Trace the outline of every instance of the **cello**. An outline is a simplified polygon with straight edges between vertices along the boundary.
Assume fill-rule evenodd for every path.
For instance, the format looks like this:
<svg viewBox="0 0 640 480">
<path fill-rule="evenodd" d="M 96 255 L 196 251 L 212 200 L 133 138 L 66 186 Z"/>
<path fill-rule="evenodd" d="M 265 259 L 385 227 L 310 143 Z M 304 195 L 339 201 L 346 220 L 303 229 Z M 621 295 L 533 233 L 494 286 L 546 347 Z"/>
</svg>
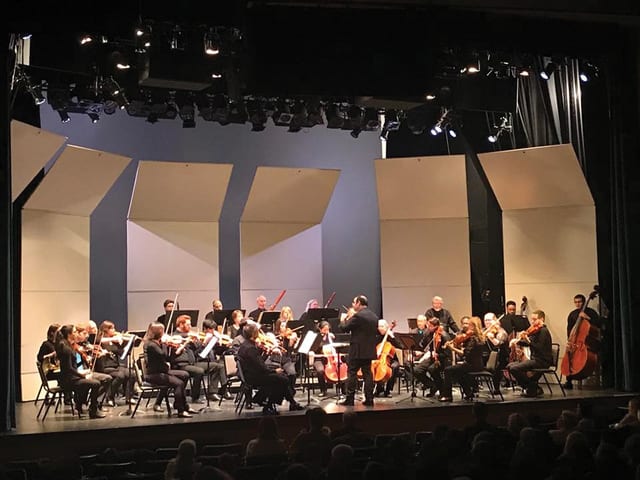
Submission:
<svg viewBox="0 0 640 480">
<path fill-rule="evenodd" d="M 371 362 L 371 367 L 373 378 L 375 383 L 386 382 L 390 379 L 393 372 L 391 365 L 392 360 L 395 355 L 395 348 L 388 340 L 389 333 L 395 326 L 395 321 L 392 321 L 383 338 L 376 348 L 377 354 L 377 358 Z"/>
<path fill-rule="evenodd" d="M 571 331 L 568 339 L 561 367 L 561 372 L 565 377 L 569 377 L 573 380 L 581 380 L 590 376 L 593 372 L 597 364 L 597 354 L 589 347 L 599 342 L 599 329 L 582 316 L 591 300 L 597 296 L 597 291 L 593 290 L 589 295 L 583 306 L 574 326 Z"/>
<path fill-rule="evenodd" d="M 328 333 L 329 344 L 323 346 L 322 350 L 327 359 L 327 363 L 324 369 L 324 373 L 326 380 L 333 383 L 345 381 L 348 375 L 348 366 L 344 359 L 339 357 L 332 340 L 333 338 L 333 333 Z"/>
</svg>

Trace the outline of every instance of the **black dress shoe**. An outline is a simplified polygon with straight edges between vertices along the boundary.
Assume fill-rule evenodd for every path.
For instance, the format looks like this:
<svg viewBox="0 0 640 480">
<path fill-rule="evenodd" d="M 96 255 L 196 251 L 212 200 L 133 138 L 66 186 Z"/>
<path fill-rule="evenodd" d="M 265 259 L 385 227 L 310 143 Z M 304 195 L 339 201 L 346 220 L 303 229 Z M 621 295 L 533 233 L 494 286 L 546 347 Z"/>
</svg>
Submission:
<svg viewBox="0 0 640 480">
<path fill-rule="evenodd" d="M 368 400 L 364 400 L 362 403 L 363 406 L 374 406 L 374 402 L 373 399 L 366 399 Z"/>
<path fill-rule="evenodd" d="M 304 410 L 306 407 L 296 402 L 292 402 L 294 403 L 290 403 L 289 407 L 289 411 L 297 411 Z"/>
<path fill-rule="evenodd" d="M 392 393 L 389 391 L 385 391 L 383 395 L 387 398 L 391 398 L 392 397 Z"/>
<path fill-rule="evenodd" d="M 439 398 L 440 403 L 441 402 L 451 402 L 453 401 L 452 397 L 449 397 L 443 396 Z"/>
<path fill-rule="evenodd" d="M 320 391 L 317 396 L 319 397 L 323 397 L 327 396 L 327 391 L 325 390 L 321 391 Z"/>
<path fill-rule="evenodd" d="M 220 401 L 221 399 L 220 395 L 216 393 L 213 393 L 208 395 L 209 400 L 214 401 Z"/>
<path fill-rule="evenodd" d="M 563 384 L 563 388 L 566 389 L 571 390 L 573 389 L 573 385 L 571 381 L 567 381 Z"/>
<path fill-rule="evenodd" d="M 354 406 L 354 399 L 352 398 L 348 398 L 340 402 L 338 402 L 338 405 L 345 406 Z"/>
<path fill-rule="evenodd" d="M 106 416 L 105 414 L 101 412 L 97 409 L 91 409 L 89 412 L 89 417 L 90 419 L 105 418 Z"/>
<path fill-rule="evenodd" d="M 263 409 L 262 413 L 265 415 L 278 415 L 279 413 L 275 407 L 276 406 L 270 405 L 266 405 L 268 406 L 264 406 Z"/>
<path fill-rule="evenodd" d="M 182 418 L 192 418 L 192 414 L 191 413 L 186 411 L 182 411 L 177 414 L 177 417 Z"/>
</svg>

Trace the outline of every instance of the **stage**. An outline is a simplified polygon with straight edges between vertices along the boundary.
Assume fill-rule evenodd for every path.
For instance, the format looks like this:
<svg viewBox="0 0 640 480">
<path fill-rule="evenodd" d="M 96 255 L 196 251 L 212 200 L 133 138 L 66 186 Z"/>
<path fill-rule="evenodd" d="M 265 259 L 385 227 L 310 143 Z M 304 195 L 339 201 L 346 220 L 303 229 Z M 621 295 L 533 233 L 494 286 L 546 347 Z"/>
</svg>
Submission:
<svg viewBox="0 0 640 480">
<path fill-rule="evenodd" d="M 216 403 L 191 405 L 195 409 L 204 409 L 190 419 L 168 418 L 166 413 L 156 413 L 144 399 L 134 419 L 126 414 L 127 406 L 121 405 L 107 410 L 105 419 L 80 418 L 71 414 L 70 407 L 56 413 L 52 407 L 45 421 L 36 419 L 38 408 L 33 401 L 17 403 L 17 429 L 0 437 L 1 462 L 42 458 L 62 458 L 97 453 L 109 447 L 120 449 L 175 447 L 183 438 L 193 438 L 198 444 L 245 443 L 256 435 L 258 421 L 262 415 L 260 408 L 245 410 L 238 416 L 234 411 L 233 400 L 223 401 L 220 407 Z M 336 398 L 320 399 L 299 390 L 296 397 L 303 405 L 323 407 L 328 414 L 327 425 L 333 429 L 341 423 L 341 414 L 349 408 L 360 413 L 359 424 L 368 433 L 392 433 L 429 431 L 441 423 L 458 428 L 472 423 L 471 403 L 462 400 L 459 391 L 454 392 L 454 402 L 441 404 L 437 399 L 422 397 L 420 390 L 414 399 L 403 385 L 401 394 L 395 389 L 393 397 L 376 399 L 374 407 L 363 407 L 356 398 L 356 407 L 343 407 L 336 404 Z M 545 388 L 544 396 L 536 398 L 521 398 L 519 390 L 503 389 L 504 401 L 492 398 L 486 387 L 479 392 L 478 400 L 490 404 L 489 422 L 505 426 L 508 415 L 513 412 L 538 416 L 543 423 L 553 423 L 562 409 L 574 409 L 579 401 L 587 399 L 593 403 L 596 414 L 614 422 L 622 417 L 628 401 L 634 394 L 601 389 L 586 388 L 569 390 L 564 398 L 558 385 L 552 385 L 552 394 Z M 281 435 L 289 443 L 305 424 L 304 411 L 289 412 L 286 403 L 279 408 L 278 423 Z"/>
</svg>

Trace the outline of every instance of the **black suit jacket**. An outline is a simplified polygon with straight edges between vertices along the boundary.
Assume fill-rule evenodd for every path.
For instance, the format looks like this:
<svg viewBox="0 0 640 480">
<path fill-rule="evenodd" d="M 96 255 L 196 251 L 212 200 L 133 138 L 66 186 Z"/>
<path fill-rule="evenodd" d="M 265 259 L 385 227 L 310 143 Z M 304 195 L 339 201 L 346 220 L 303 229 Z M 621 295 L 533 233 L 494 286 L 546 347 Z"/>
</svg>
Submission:
<svg viewBox="0 0 640 480">
<path fill-rule="evenodd" d="M 441 325 L 447 333 L 454 334 L 460 330 L 457 324 L 449 311 L 443 308 L 437 312 L 433 308 L 429 308 L 425 313 L 425 315 L 428 319 L 432 317 L 435 317 L 439 319 Z"/>
<path fill-rule="evenodd" d="M 376 345 L 376 340 L 378 323 L 379 317 L 366 307 L 359 312 L 355 314 L 346 322 L 342 326 L 343 331 L 351 333 L 349 355 L 349 359 L 372 360 L 377 358 Z"/>
<path fill-rule="evenodd" d="M 248 383 L 254 385 L 259 385 L 266 376 L 272 373 L 266 365 L 262 356 L 262 352 L 252 341 L 245 341 L 240 346 L 238 350 L 237 357 L 240 362 L 243 374 Z"/>
</svg>

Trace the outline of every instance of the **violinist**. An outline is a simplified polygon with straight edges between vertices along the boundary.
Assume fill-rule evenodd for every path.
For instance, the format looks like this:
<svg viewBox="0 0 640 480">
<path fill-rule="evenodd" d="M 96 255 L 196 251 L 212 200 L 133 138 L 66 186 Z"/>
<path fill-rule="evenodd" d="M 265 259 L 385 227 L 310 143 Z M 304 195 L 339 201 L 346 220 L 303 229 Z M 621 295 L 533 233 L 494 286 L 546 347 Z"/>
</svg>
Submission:
<svg viewBox="0 0 640 480">
<path fill-rule="evenodd" d="M 374 391 L 374 396 L 378 397 L 383 396 L 388 398 L 392 396 L 392 393 L 396 380 L 399 376 L 400 370 L 400 365 L 397 355 L 394 351 L 390 366 L 392 373 L 388 381 L 376 383 Z M 376 344 L 379 346 L 382 342 L 386 334 L 386 342 L 390 343 L 395 349 L 402 349 L 403 345 L 396 339 L 388 322 L 384 319 L 378 319 L 378 332 L 376 336 Z"/>
<path fill-rule="evenodd" d="M 510 341 L 512 345 L 516 343 L 521 345 L 530 347 L 531 354 L 531 358 L 509 363 L 507 368 L 511 375 L 523 389 L 523 396 L 534 397 L 544 394 L 537 382 L 541 375 L 540 373 L 533 374 L 530 370 L 534 368 L 548 368 L 553 362 L 551 334 L 545 324 L 545 313 L 541 310 L 536 310 L 531 315 L 531 326 L 526 330 L 519 333 L 518 336 Z"/>
<path fill-rule="evenodd" d="M 495 350 L 498 354 L 497 361 L 493 379 L 495 393 L 500 392 L 500 386 L 503 375 L 503 370 L 507 367 L 509 356 L 509 350 L 508 335 L 506 331 L 502 326 L 499 319 L 491 312 L 487 312 L 484 317 L 484 333 L 489 352 Z"/>
<path fill-rule="evenodd" d="M 273 370 L 267 367 L 263 358 L 261 349 L 256 344 L 259 333 L 259 327 L 255 322 L 247 323 L 243 329 L 243 336 L 245 340 L 238 349 L 237 359 L 246 381 L 259 390 L 251 401 L 263 405 L 263 414 L 274 415 L 278 413 L 274 405 L 280 404 L 284 398 L 289 401 L 289 411 L 305 409 L 297 403 L 293 397 L 288 380 L 283 374 L 284 371 L 280 368 Z"/>
<path fill-rule="evenodd" d="M 107 354 L 107 351 L 103 349 L 100 342 L 96 340 L 97 331 L 97 327 L 93 321 L 83 323 L 79 323 L 76 327 L 77 334 L 75 343 L 77 366 L 82 372 L 83 369 L 92 372 L 92 378 L 98 380 L 101 384 L 102 390 L 107 393 L 107 398 L 111 397 L 112 386 L 113 378 L 109 375 L 95 369 L 97 360 Z"/>
<path fill-rule="evenodd" d="M 445 368 L 451 364 L 451 351 L 445 347 L 446 342 L 450 340 L 450 336 L 444 329 L 436 317 L 431 317 L 426 323 L 427 332 L 419 344 L 423 351 L 423 353 L 414 369 L 414 374 L 417 381 L 421 382 L 423 386 L 430 388 L 427 396 L 431 397 L 435 396 L 437 392 L 442 392 L 443 379 L 442 376 Z"/>
<path fill-rule="evenodd" d="M 581 318 L 587 321 L 592 325 L 598 328 L 601 328 L 601 319 L 597 312 L 593 309 L 587 306 L 585 308 L 586 297 L 581 294 L 575 295 L 573 300 L 575 309 L 570 312 L 567 318 L 567 338 L 570 338 L 572 330 L 578 319 Z M 566 383 L 563 385 L 565 389 L 572 389 L 573 387 L 571 375 L 566 377 Z"/>
<path fill-rule="evenodd" d="M 182 339 L 181 344 L 175 348 L 171 348 L 169 357 L 172 369 L 186 371 L 192 379 L 191 398 L 193 404 L 201 404 L 206 403 L 204 399 L 200 398 L 204 375 L 208 374 L 210 383 L 216 384 L 220 377 L 221 363 L 209 364 L 200 358 L 197 354 L 201 349 L 201 343 L 197 334 L 191 333 L 191 317 L 188 315 L 181 315 L 176 318 L 176 326 L 175 335 Z"/>
<path fill-rule="evenodd" d="M 378 320 L 378 316 L 368 308 L 368 300 L 366 296 L 360 295 L 354 298 L 350 309 L 342 320 L 341 327 L 344 331 L 351 333 L 348 357 L 348 377 L 346 387 L 347 391 L 346 398 L 340 405 L 353 406 L 358 379 L 358 370 L 361 370 L 364 382 L 364 390 L 365 398 L 363 406 L 374 406 L 373 398 L 374 388 L 373 374 L 371 368 L 371 361 L 377 358 L 376 345 L 376 339 Z"/>
<path fill-rule="evenodd" d="M 176 370 L 170 369 L 169 358 L 167 354 L 167 349 L 165 332 L 165 328 L 163 324 L 158 321 L 149 325 L 144 341 L 144 351 L 147 365 L 145 381 L 147 381 L 151 384 L 160 386 L 167 385 L 172 387 L 174 392 L 174 407 L 178 412 L 178 416 L 184 418 L 190 418 L 192 413 L 198 413 L 190 408 L 186 401 L 185 392 L 186 385 L 189 379 L 189 373 L 182 370 Z M 154 411 L 159 412 L 163 412 L 162 403 L 166 390 L 157 396 L 154 407 Z"/>
<path fill-rule="evenodd" d="M 424 314 L 419 314 L 416 319 L 416 328 L 409 329 L 409 333 L 415 335 L 420 335 L 420 336 L 428 334 L 427 323 L 427 318 Z"/>
<path fill-rule="evenodd" d="M 463 358 L 461 362 L 449 366 L 444 369 L 444 381 L 440 399 L 441 402 L 452 402 L 452 386 L 454 382 L 458 382 L 461 386 L 463 391 L 463 398 L 466 400 L 473 400 L 473 393 L 474 383 L 470 377 L 465 374 L 469 372 L 482 370 L 483 366 L 482 353 L 485 342 L 481 321 L 479 317 L 471 317 L 465 330 L 447 342 L 445 346 Z"/>
<path fill-rule="evenodd" d="M 37 359 L 41 364 L 46 376 L 47 380 L 55 380 L 59 379 L 60 371 L 55 351 L 55 340 L 56 334 L 60 327 L 60 324 L 54 323 L 49 326 L 47 330 L 47 338 L 41 345 L 37 354 Z"/>
<path fill-rule="evenodd" d="M 288 378 L 290 387 L 294 393 L 297 378 L 295 356 L 294 349 L 297 343 L 297 334 L 287 327 L 287 322 L 293 319 L 293 313 L 290 307 L 284 306 L 281 311 L 280 317 L 275 323 L 277 333 L 274 339 L 277 348 L 271 349 L 265 362 L 268 368 L 272 370 L 281 369 Z"/>
<path fill-rule="evenodd" d="M 105 416 L 99 409 L 98 400 L 99 396 L 104 392 L 101 382 L 92 376 L 90 371 L 81 371 L 77 368 L 76 361 L 76 349 L 77 329 L 72 325 L 64 325 L 59 330 L 56 337 L 56 354 L 60 364 L 60 378 L 59 382 L 63 389 L 73 392 L 77 411 L 81 418 L 83 414 L 83 405 L 89 397 L 89 415 L 91 419 L 104 418 Z"/>
<path fill-rule="evenodd" d="M 100 344 L 107 353 L 97 358 L 96 362 L 95 371 L 110 375 L 112 378 L 111 388 L 106 401 L 109 406 L 115 406 L 115 395 L 122 385 L 124 396 L 128 399 L 132 399 L 134 391 L 135 378 L 131 373 L 129 368 L 122 363 L 120 359 L 124 351 L 125 341 L 122 334 L 117 334 L 114 323 L 108 320 L 104 320 L 100 326 L 101 340 Z"/>
<path fill-rule="evenodd" d="M 244 318 L 242 310 L 233 310 L 231 317 L 231 324 L 228 326 L 227 330 L 228 335 L 230 336 L 232 340 L 239 336 L 242 337 L 242 326 L 241 324 Z"/>
<path fill-rule="evenodd" d="M 196 358 L 207 363 L 210 374 L 208 385 L 208 396 L 210 400 L 217 401 L 223 398 L 227 400 L 233 399 L 231 395 L 227 390 L 227 379 L 223 362 L 221 355 L 227 350 L 230 345 L 230 338 L 218 332 L 216 323 L 211 319 L 205 319 L 202 325 L 203 335 L 200 336 L 201 340 L 198 354 Z M 215 337 L 218 344 L 209 350 L 208 354 L 203 358 L 201 354 Z M 212 391 L 218 383 L 217 392 Z"/>
</svg>

